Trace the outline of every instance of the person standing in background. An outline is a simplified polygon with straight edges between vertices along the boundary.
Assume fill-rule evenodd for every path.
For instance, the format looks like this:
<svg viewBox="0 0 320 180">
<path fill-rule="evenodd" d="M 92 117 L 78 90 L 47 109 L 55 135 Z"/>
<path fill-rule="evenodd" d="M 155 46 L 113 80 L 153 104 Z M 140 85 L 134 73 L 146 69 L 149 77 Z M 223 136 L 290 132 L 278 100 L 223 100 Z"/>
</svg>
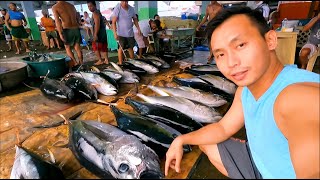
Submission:
<svg viewBox="0 0 320 180">
<path fill-rule="evenodd" d="M 87 35 L 89 40 L 91 40 L 93 36 L 93 27 L 91 22 L 91 18 L 89 16 L 88 12 L 85 11 L 84 13 L 83 20 L 84 18 L 83 26 L 86 31 Z"/>
<path fill-rule="evenodd" d="M 247 4 L 247 6 L 254 10 L 255 9 L 259 10 L 263 15 L 267 22 L 268 22 L 269 18 L 270 8 L 268 4 L 266 3 L 268 2 L 262 1 L 248 1 Z"/>
<path fill-rule="evenodd" d="M 57 34 L 55 28 L 55 24 L 53 19 L 49 16 L 47 11 L 46 10 L 42 10 L 43 17 L 41 19 L 40 25 L 44 27 L 45 29 L 46 35 L 48 39 L 49 44 L 48 45 L 47 50 L 51 49 L 50 48 L 50 40 L 53 39 L 55 40 L 58 49 L 61 49 Z"/>
<path fill-rule="evenodd" d="M 6 40 L 9 47 L 9 50 L 8 48 L 7 52 L 12 51 L 13 47 L 12 38 L 11 34 L 5 23 L 5 17 L 7 13 L 7 10 L 6 9 L 2 9 L 1 7 L 1 15 L 2 13 L 1 21 L 1 25 L 3 25 L 3 30 L 5 37 Z"/>
<path fill-rule="evenodd" d="M 205 15 L 199 25 L 197 26 L 196 31 L 199 31 L 202 25 L 208 20 L 209 23 L 218 13 L 219 12 L 223 9 L 223 6 L 216 1 L 211 1 L 206 8 L 206 12 Z M 210 64 L 213 60 L 213 54 L 210 47 L 211 42 L 208 42 L 209 46 L 210 54 L 207 59 L 209 61 L 206 63 Z"/>
<path fill-rule="evenodd" d="M 104 19 L 101 13 L 96 7 L 96 2 L 94 1 L 87 1 L 87 4 L 90 11 L 92 12 L 93 16 L 93 38 L 92 47 L 98 59 L 98 62 L 95 63 L 95 65 L 100 65 L 104 63 L 107 64 L 109 64 L 108 55 L 108 46 L 107 39 L 106 28 L 105 24 Z M 102 62 L 102 57 L 105 60 L 103 61 Z"/>
<path fill-rule="evenodd" d="M 8 28 L 11 33 L 12 37 L 12 41 L 13 39 L 15 41 L 16 49 L 17 50 L 16 54 L 20 54 L 20 41 L 21 39 L 26 49 L 26 52 L 30 52 L 29 45 L 28 46 L 29 39 L 29 35 L 26 31 L 24 27 L 25 26 L 27 25 L 27 22 L 24 15 L 20 12 L 17 9 L 17 8 L 16 4 L 11 2 L 9 5 L 10 11 L 9 9 L 9 13 L 6 13 L 5 20 L 6 27 Z M 10 24 L 9 22 L 10 19 Z"/>
<path fill-rule="evenodd" d="M 79 27 L 80 17 L 77 13 L 76 9 L 75 9 L 74 5 L 71 4 L 65 1 L 57 1 L 57 2 L 52 8 L 52 9 L 55 19 L 56 26 L 59 34 L 60 38 L 64 43 L 67 54 L 71 59 L 72 60 L 69 65 L 69 67 L 72 67 L 78 65 L 78 64 L 71 49 L 72 46 L 76 50 L 79 61 L 79 64 L 83 64 L 83 56 L 80 44 L 81 44 L 82 41 Z"/>
<path fill-rule="evenodd" d="M 148 37 L 148 35 L 151 31 L 148 19 L 139 21 L 138 15 L 136 14 L 140 28 L 142 32 L 141 36 L 140 34 L 139 36 L 138 31 L 136 27 L 133 27 L 134 35 L 134 37 L 137 43 L 139 48 L 138 53 L 138 57 L 139 59 L 142 58 L 142 55 L 145 48 L 149 45 L 147 37 Z"/>
<path fill-rule="evenodd" d="M 141 35 L 141 32 L 137 18 L 134 11 L 134 8 L 128 4 L 128 1 L 121 1 L 120 4 L 117 4 L 113 11 L 112 18 L 112 25 L 115 39 L 118 40 L 119 44 L 121 45 L 118 50 L 118 57 L 119 63 L 121 66 L 123 59 L 123 55 L 124 51 L 123 50 L 127 48 L 128 49 L 130 58 L 133 59 L 134 57 L 133 46 L 134 48 L 135 42 L 133 30 L 133 24 L 137 27 L 138 31 L 138 34 Z"/>
</svg>

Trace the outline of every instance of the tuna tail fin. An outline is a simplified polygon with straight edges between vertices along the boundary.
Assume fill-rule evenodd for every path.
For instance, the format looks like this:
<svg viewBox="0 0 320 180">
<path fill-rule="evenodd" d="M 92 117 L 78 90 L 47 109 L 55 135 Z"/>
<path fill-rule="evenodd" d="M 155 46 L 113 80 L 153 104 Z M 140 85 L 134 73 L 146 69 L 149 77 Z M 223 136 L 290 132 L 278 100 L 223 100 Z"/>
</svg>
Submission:
<svg viewBox="0 0 320 180">
<path fill-rule="evenodd" d="M 54 155 L 50 149 L 48 147 L 47 149 L 49 153 L 49 156 L 52 163 L 55 164 L 56 162 Z"/>
<path fill-rule="evenodd" d="M 38 88 L 30 86 L 23 82 L 24 85 L 32 89 L 38 89 Z"/>
<path fill-rule="evenodd" d="M 79 116 L 83 114 L 83 111 L 80 111 L 78 112 L 72 116 L 67 119 L 65 116 L 59 113 L 58 114 L 64 121 L 64 123 L 62 123 L 66 125 L 72 122 L 68 121 L 71 120 L 76 120 Z"/>
</svg>

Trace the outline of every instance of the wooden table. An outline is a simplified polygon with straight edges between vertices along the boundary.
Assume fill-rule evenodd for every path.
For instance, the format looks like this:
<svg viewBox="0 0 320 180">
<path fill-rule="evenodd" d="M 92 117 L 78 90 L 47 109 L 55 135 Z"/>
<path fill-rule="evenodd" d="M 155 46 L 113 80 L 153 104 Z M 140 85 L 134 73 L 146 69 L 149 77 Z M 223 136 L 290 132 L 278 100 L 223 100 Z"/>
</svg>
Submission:
<svg viewBox="0 0 320 180">
<path fill-rule="evenodd" d="M 289 64 L 294 64 L 295 58 L 296 49 L 297 39 L 297 32 L 277 32 L 278 45 L 277 45 L 276 49 L 276 53 L 279 59 L 284 65 Z"/>
<path fill-rule="evenodd" d="M 88 102 L 76 104 L 62 104 L 48 99 L 43 96 L 40 90 L 33 90 L 26 92 L 0 98 L 0 161 L 0 179 L 10 178 L 10 173 L 13 165 L 15 154 L 14 144 L 18 142 L 15 133 L 18 129 L 20 141 L 23 141 L 22 145 L 50 162 L 47 148 L 54 154 L 57 164 L 64 174 L 66 178 L 99 178 L 80 165 L 70 150 L 67 146 L 68 142 L 68 125 L 61 125 L 56 127 L 41 129 L 31 128 L 37 125 L 52 124 L 63 121 L 58 113 L 63 115 L 68 118 L 81 111 L 85 112 L 77 119 L 88 120 L 97 120 L 99 115 L 101 122 L 116 125 L 115 117 L 111 111 L 109 106 Z M 168 179 L 183 179 L 187 178 L 195 165 L 201 153 L 197 146 L 192 146 L 192 152 L 186 153 L 181 163 L 181 173 L 176 173 L 172 170 L 169 171 Z M 176 65 L 167 70 L 163 70 L 155 75 L 147 75 L 147 77 L 143 77 L 140 83 L 145 84 L 157 85 L 170 84 L 173 76 L 177 74 L 181 74 L 181 70 Z M 124 97 L 131 96 L 128 92 L 135 87 L 133 84 L 123 85 L 121 83 L 119 93 L 115 96 L 107 96 L 99 95 L 100 99 L 109 102 L 117 100 L 117 107 L 124 111 L 131 112 L 135 111 L 130 106 L 124 103 Z M 138 86 L 139 92 L 148 95 L 156 95 L 151 90 L 144 86 Z M 161 159 L 161 168 L 164 173 L 164 167 L 165 159 Z"/>
</svg>

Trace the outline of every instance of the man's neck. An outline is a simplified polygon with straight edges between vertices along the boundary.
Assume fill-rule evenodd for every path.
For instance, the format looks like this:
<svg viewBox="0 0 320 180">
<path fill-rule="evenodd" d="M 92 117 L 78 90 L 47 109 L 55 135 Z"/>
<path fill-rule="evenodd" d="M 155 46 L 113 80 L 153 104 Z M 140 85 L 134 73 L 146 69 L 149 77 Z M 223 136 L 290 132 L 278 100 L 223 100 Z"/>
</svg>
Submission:
<svg viewBox="0 0 320 180">
<path fill-rule="evenodd" d="M 270 58 L 272 59 L 270 63 L 269 67 L 263 75 L 253 84 L 249 86 L 248 87 L 248 88 L 256 100 L 258 100 L 269 88 L 274 82 L 277 77 L 280 73 L 284 67 L 281 62 L 277 59 L 277 57 L 275 53 L 272 53 Z"/>
</svg>

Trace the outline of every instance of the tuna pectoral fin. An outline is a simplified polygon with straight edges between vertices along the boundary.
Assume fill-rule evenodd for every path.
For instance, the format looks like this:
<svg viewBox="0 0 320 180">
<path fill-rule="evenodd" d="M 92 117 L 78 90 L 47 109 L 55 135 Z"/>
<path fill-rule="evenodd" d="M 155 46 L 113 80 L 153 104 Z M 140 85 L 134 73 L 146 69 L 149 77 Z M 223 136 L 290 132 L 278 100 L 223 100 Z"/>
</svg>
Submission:
<svg viewBox="0 0 320 180">
<path fill-rule="evenodd" d="M 47 149 L 49 153 L 50 159 L 53 164 L 57 163 L 56 162 L 55 158 L 52 152 L 48 147 Z"/>
</svg>

